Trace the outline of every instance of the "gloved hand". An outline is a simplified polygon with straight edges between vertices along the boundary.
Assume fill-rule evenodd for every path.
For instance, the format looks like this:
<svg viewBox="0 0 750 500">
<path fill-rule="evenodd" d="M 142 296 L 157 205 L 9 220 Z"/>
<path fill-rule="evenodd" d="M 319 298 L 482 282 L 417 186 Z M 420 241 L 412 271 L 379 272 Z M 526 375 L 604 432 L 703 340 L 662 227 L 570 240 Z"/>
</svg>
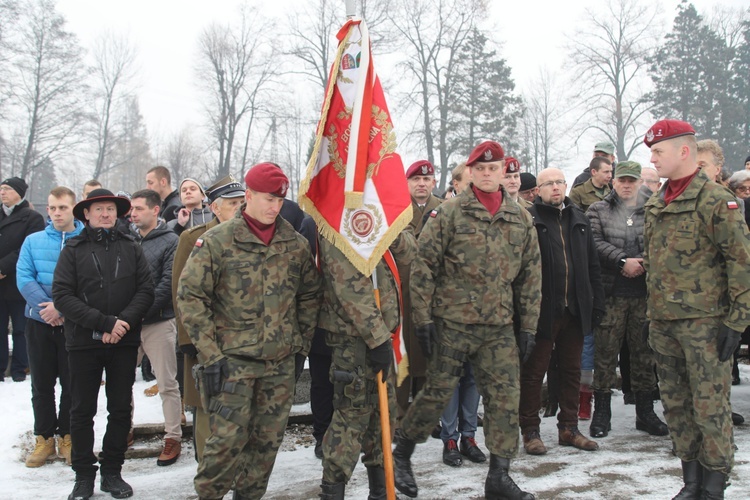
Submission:
<svg viewBox="0 0 750 500">
<path fill-rule="evenodd" d="M 391 341 L 389 338 L 387 341 L 375 348 L 367 350 L 367 358 L 374 373 L 377 373 L 383 370 L 383 381 L 385 381 L 393 361 L 393 353 Z"/>
<path fill-rule="evenodd" d="M 222 358 L 221 360 L 213 364 L 204 367 L 202 384 L 206 393 L 209 398 L 217 395 L 221 392 L 223 380 L 229 377 L 229 368 L 227 358 Z"/>
<path fill-rule="evenodd" d="M 592 327 L 595 328 L 599 327 L 603 321 L 606 312 L 598 309 L 594 309 L 592 315 Z"/>
<path fill-rule="evenodd" d="M 184 345 L 180 345 L 179 348 L 182 353 L 194 359 L 195 358 L 197 357 L 197 348 L 192 344 L 186 344 Z"/>
<path fill-rule="evenodd" d="M 647 343 L 648 341 L 650 330 L 650 322 L 651 321 L 647 320 L 643 323 L 642 327 L 641 332 L 642 339 L 644 343 Z"/>
<path fill-rule="evenodd" d="M 535 338 L 535 334 L 531 332 L 525 331 L 521 331 L 518 338 L 518 345 L 521 362 L 523 364 L 529 359 L 533 351 L 536 344 Z"/>
<path fill-rule="evenodd" d="M 424 325 L 417 327 L 415 333 L 423 353 L 427 359 L 431 356 L 433 346 L 436 342 L 437 336 L 436 328 L 434 323 L 428 323 Z"/>
<path fill-rule="evenodd" d="M 728 360 L 734 352 L 739 344 L 741 337 L 741 332 L 733 329 L 723 324 L 720 325 L 718 336 L 718 353 L 719 361 L 723 362 Z"/>
</svg>

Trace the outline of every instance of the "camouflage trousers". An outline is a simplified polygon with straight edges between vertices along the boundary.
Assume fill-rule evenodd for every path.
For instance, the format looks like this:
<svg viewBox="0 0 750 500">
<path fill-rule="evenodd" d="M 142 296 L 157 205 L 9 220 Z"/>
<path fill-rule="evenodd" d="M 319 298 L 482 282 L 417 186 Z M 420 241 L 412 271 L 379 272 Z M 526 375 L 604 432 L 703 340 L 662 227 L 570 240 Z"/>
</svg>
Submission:
<svg viewBox="0 0 750 500">
<path fill-rule="evenodd" d="M 323 480 L 332 483 L 348 483 L 361 453 L 363 463 L 366 467 L 375 466 L 383 466 L 380 413 L 376 380 L 376 375 L 368 365 L 366 356 L 367 346 L 362 339 L 354 337 L 329 333 L 326 340 L 332 348 L 332 358 L 330 378 L 334 385 L 333 416 L 322 441 L 323 459 Z M 393 430 L 397 409 L 391 376 L 387 382 L 390 426 Z"/>
<path fill-rule="evenodd" d="M 668 426 L 676 455 L 683 461 L 699 461 L 705 468 L 729 474 L 734 462 L 731 411 L 730 404 L 731 360 L 719 363 L 717 345 L 718 330 L 721 321 L 718 317 L 671 321 L 651 320 L 649 342 L 654 351 L 659 378 L 659 384 L 665 419 Z"/>
<path fill-rule="evenodd" d="M 642 327 L 646 319 L 646 298 L 612 297 L 607 297 L 605 303 L 606 314 L 602 323 L 595 331 L 594 380 L 593 387 L 599 391 L 610 392 L 611 388 L 615 386 L 617 380 L 616 369 L 618 358 L 624 340 L 626 338 L 630 352 L 631 384 L 634 392 L 651 392 L 656 386 L 656 378 L 654 372 L 654 356 L 647 343 L 643 340 Z"/>
<path fill-rule="evenodd" d="M 210 434 L 205 443 L 194 484 L 196 491 L 201 498 L 222 498 L 232 488 L 244 498 L 260 498 L 264 495 L 286 427 L 294 392 L 295 357 L 291 355 L 275 362 L 268 362 L 236 358 L 229 358 L 229 376 L 223 383 L 223 392 L 211 399 L 209 407 Z"/>
<path fill-rule="evenodd" d="M 492 454 L 505 458 L 513 458 L 517 455 L 519 436 L 519 411 L 520 385 L 519 352 L 512 325 L 503 326 L 491 325 L 463 325 L 436 318 L 435 323 L 438 335 L 438 344 L 434 349 L 428 363 L 426 383 L 409 408 L 401 423 L 401 428 L 407 437 L 419 443 L 426 441 L 449 401 L 462 375 L 464 362 L 469 361 L 473 369 L 478 389 L 483 399 L 485 413 L 483 426 L 486 446 Z"/>
</svg>

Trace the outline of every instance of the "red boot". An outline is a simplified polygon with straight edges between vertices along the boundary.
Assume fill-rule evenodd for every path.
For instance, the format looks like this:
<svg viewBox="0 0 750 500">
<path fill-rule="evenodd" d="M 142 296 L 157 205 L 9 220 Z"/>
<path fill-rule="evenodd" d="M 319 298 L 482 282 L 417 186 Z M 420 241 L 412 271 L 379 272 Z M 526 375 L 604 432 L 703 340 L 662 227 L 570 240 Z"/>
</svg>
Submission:
<svg viewBox="0 0 750 500">
<path fill-rule="evenodd" d="M 591 392 L 579 391 L 579 407 L 578 416 L 579 420 L 588 420 L 591 418 L 592 410 L 592 401 L 593 393 Z"/>
</svg>

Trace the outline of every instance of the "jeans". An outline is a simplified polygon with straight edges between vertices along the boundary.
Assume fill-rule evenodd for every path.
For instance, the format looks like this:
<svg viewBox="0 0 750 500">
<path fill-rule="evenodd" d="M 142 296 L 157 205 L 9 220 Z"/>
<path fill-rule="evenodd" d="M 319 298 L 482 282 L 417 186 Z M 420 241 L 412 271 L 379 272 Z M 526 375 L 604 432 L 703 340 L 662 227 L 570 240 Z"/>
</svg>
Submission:
<svg viewBox="0 0 750 500">
<path fill-rule="evenodd" d="M 463 367 L 464 371 L 450 401 L 441 415 L 441 438 L 444 443 L 451 439 L 457 442 L 460 438 L 473 438 L 477 428 L 477 413 L 480 396 L 476 384 L 470 362 L 465 362 Z"/>
<path fill-rule="evenodd" d="M 25 377 L 25 372 L 28 367 L 28 359 L 25 335 L 25 331 L 27 320 L 24 313 L 26 303 L 24 299 L 18 300 L 14 300 L 0 299 L 0 337 L 4 339 L 0 343 L 0 378 L 4 377 L 5 372 L 7 368 L 9 357 L 8 330 L 9 320 L 12 322 L 13 350 L 11 365 L 11 377 Z"/>
</svg>

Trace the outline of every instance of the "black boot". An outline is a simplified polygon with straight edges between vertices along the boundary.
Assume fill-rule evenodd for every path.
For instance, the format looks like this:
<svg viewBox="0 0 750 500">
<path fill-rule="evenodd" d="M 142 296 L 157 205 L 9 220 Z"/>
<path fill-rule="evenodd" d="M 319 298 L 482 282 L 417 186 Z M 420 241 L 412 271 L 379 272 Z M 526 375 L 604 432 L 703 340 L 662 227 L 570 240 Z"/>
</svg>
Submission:
<svg viewBox="0 0 750 500">
<path fill-rule="evenodd" d="M 78 478 L 77 476 L 75 483 L 74 488 L 70 495 L 68 496 L 68 500 L 89 500 L 94 493 L 94 487 L 95 479 L 94 477 L 86 478 Z"/>
<path fill-rule="evenodd" d="M 394 440 L 396 444 L 392 454 L 394 463 L 395 485 L 400 492 L 412 499 L 418 495 L 418 490 L 412 470 L 410 459 L 416 445 L 414 441 L 409 439 L 404 435 L 403 430 L 399 428 L 395 431 Z"/>
<path fill-rule="evenodd" d="M 606 437 L 611 429 L 611 392 L 599 391 L 595 391 L 594 397 L 595 407 L 594 414 L 590 426 L 590 436 L 597 438 Z"/>
<path fill-rule="evenodd" d="M 113 498 L 127 498 L 133 496 L 133 490 L 131 486 L 122 479 L 121 475 L 118 471 L 117 473 L 102 473 L 100 487 L 101 491 L 110 493 Z"/>
<path fill-rule="evenodd" d="M 701 486 L 703 469 L 701 465 L 698 461 L 691 461 L 689 462 L 683 461 L 682 465 L 684 485 L 677 495 L 672 500 L 699 500 L 701 497 Z"/>
<path fill-rule="evenodd" d="M 323 481 L 321 485 L 321 490 L 320 499 L 327 500 L 344 500 L 345 487 L 345 483 L 330 483 Z"/>
<path fill-rule="evenodd" d="M 373 466 L 371 467 L 367 467 L 368 480 L 369 484 L 369 493 L 368 500 L 386 500 L 387 496 L 386 492 L 385 477 L 385 472 L 383 467 L 377 466 Z"/>
<path fill-rule="evenodd" d="M 489 469 L 485 484 L 485 498 L 488 500 L 498 500 L 502 499 L 509 500 L 534 500 L 535 496 L 530 493 L 522 491 L 508 474 L 510 462 L 508 458 L 502 458 L 491 453 Z"/>
<path fill-rule="evenodd" d="M 724 489 L 726 488 L 727 476 L 721 472 L 713 471 L 703 468 L 702 473 L 702 495 L 700 498 L 703 500 L 724 500 Z"/>
<path fill-rule="evenodd" d="M 652 391 L 647 392 L 636 392 L 636 429 L 643 431 L 655 436 L 665 436 L 669 434 L 669 430 L 666 424 L 660 420 L 654 411 L 653 406 Z"/>
</svg>

